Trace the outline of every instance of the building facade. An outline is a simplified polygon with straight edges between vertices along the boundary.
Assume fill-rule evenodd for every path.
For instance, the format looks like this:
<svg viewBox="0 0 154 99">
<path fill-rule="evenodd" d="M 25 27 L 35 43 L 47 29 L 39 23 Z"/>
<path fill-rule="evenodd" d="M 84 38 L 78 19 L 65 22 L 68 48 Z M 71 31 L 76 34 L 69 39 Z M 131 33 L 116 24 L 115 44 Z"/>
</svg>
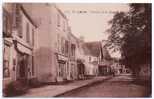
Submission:
<svg viewBox="0 0 154 99">
<path fill-rule="evenodd" d="M 76 59 L 75 58 L 76 42 L 71 34 L 71 32 L 68 25 L 68 20 L 67 18 L 58 7 L 54 4 L 25 4 L 23 5 L 30 14 L 32 18 L 38 25 L 37 34 L 35 39 L 37 43 L 34 52 L 35 57 L 34 60 L 34 65 L 37 66 L 37 77 L 40 82 L 63 82 L 63 81 L 75 79 L 75 75 L 76 75 L 74 68 L 76 68 L 76 62 L 75 64 Z M 32 9 L 28 9 L 31 7 L 32 7 Z"/>
<path fill-rule="evenodd" d="M 84 53 L 84 57 L 85 63 L 84 61 L 85 67 L 85 75 L 88 76 L 97 76 L 98 74 L 98 58 L 99 54 L 95 53 L 93 53 L 98 51 L 99 53 L 99 48 L 97 51 L 96 49 L 100 46 L 96 45 L 99 43 L 97 41 L 97 44 L 92 42 L 89 43 L 84 43 L 83 46 Z"/>
<path fill-rule="evenodd" d="M 94 56 L 90 54 L 89 55 L 85 55 L 84 59 L 85 57 L 85 63 L 84 61 L 85 67 L 85 75 L 88 76 L 97 76 L 98 74 L 97 75 L 98 71 L 98 64 L 97 57 Z"/>
<path fill-rule="evenodd" d="M 77 67 L 78 77 L 76 78 L 81 79 L 85 79 L 86 68 L 85 67 L 85 54 L 84 56 L 83 44 L 84 42 L 80 37 L 77 41 L 76 55 L 77 63 Z"/>
<path fill-rule="evenodd" d="M 71 31 L 71 27 L 69 27 L 67 18 L 61 10 L 54 4 L 47 4 L 49 3 L 39 4 L 24 3 L 20 4 L 13 3 L 11 4 L 5 4 L 3 8 L 4 9 L 3 20 L 3 36 L 4 40 L 3 47 L 3 69 L 4 83 L 19 80 L 24 82 L 28 82 L 33 79 L 38 79 L 36 80 L 42 83 L 61 82 L 70 80 L 74 80 L 78 79 L 83 78 L 86 72 L 85 64 L 88 57 L 86 57 L 83 48 L 83 42 L 79 39 L 74 36 Z M 94 71 L 90 72 L 93 73 Z M 91 65 L 86 65 L 89 66 Z"/>
<path fill-rule="evenodd" d="M 7 82 L 15 81 L 17 80 L 27 82 L 32 79 L 36 77 L 36 71 L 35 73 L 33 50 L 35 45 L 34 42 L 34 34 L 35 36 L 37 26 L 35 24 L 31 18 L 27 13 L 21 4 L 5 4 L 3 7 L 3 16 L 4 20 L 3 25 L 3 36 L 4 40 L 3 51 L 3 70 L 4 84 L 7 84 Z"/>
<path fill-rule="evenodd" d="M 77 52 L 76 54 L 77 49 L 78 41 L 77 43 L 78 39 L 79 38 L 77 38 L 72 34 L 71 29 L 72 28 L 68 28 L 69 35 L 68 33 L 68 35 L 70 44 L 69 42 L 69 66 L 70 70 L 69 68 L 70 74 L 69 78 L 72 80 L 74 80 L 78 79 L 78 75 L 77 64 Z"/>
</svg>

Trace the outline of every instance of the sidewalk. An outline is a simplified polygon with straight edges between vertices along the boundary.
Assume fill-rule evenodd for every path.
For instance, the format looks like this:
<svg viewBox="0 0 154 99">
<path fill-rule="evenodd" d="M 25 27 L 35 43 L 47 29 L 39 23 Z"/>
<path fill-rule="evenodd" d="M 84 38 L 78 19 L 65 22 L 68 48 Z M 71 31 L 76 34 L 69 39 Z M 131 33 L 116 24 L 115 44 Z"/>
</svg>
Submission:
<svg viewBox="0 0 154 99">
<path fill-rule="evenodd" d="M 42 87 L 39 88 L 35 88 L 29 89 L 29 91 L 25 94 L 18 97 L 55 97 L 63 94 L 74 90 L 80 88 L 84 87 L 100 82 L 104 81 L 111 78 L 113 76 L 103 76 L 101 77 L 96 77 L 91 79 L 85 80 L 78 80 L 68 84 L 62 85 L 49 85 Z"/>
</svg>

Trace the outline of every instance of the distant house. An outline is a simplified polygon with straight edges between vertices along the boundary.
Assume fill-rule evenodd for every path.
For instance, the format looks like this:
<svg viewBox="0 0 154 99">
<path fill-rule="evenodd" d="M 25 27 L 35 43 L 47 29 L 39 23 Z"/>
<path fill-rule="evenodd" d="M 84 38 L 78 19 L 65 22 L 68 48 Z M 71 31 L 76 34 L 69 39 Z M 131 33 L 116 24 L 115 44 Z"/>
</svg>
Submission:
<svg viewBox="0 0 154 99">
<path fill-rule="evenodd" d="M 100 42 L 85 42 L 82 47 L 83 47 L 85 57 L 85 61 L 86 75 L 88 75 L 97 76 L 98 74 L 98 58 L 99 60 L 98 56 L 99 58 L 100 46 Z"/>
</svg>

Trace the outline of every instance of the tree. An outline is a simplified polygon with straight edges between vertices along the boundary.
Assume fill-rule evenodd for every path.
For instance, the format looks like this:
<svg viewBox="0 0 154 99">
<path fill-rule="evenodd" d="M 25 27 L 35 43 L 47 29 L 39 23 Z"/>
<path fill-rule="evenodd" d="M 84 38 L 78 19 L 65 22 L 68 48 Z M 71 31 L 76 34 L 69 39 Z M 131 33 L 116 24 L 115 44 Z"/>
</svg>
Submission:
<svg viewBox="0 0 154 99">
<path fill-rule="evenodd" d="M 112 28 L 108 29 L 108 33 L 110 33 L 109 39 L 108 41 L 108 45 L 111 46 L 111 45 L 115 47 L 113 48 L 119 48 L 121 51 L 123 57 L 122 61 L 125 65 L 130 67 L 134 72 L 138 72 L 135 70 L 140 70 L 141 66 L 141 64 L 150 63 L 151 63 L 151 4 L 130 4 L 130 11 L 128 12 L 122 12 L 116 13 L 111 21 L 109 21 L 109 25 L 110 23 Z"/>
</svg>

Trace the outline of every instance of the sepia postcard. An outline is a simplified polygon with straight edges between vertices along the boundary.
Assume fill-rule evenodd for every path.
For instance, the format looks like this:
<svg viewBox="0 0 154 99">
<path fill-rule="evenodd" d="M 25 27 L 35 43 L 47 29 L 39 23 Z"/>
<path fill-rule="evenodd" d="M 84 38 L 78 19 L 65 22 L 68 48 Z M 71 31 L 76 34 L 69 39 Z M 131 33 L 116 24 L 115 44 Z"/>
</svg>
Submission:
<svg viewBox="0 0 154 99">
<path fill-rule="evenodd" d="M 62 97 L 95 98 L 141 98 L 152 97 L 152 3 L 49 3 L 30 3 L 4 2 L 2 5 L 2 62 L 2 97 L 57 97 Z"/>
</svg>

